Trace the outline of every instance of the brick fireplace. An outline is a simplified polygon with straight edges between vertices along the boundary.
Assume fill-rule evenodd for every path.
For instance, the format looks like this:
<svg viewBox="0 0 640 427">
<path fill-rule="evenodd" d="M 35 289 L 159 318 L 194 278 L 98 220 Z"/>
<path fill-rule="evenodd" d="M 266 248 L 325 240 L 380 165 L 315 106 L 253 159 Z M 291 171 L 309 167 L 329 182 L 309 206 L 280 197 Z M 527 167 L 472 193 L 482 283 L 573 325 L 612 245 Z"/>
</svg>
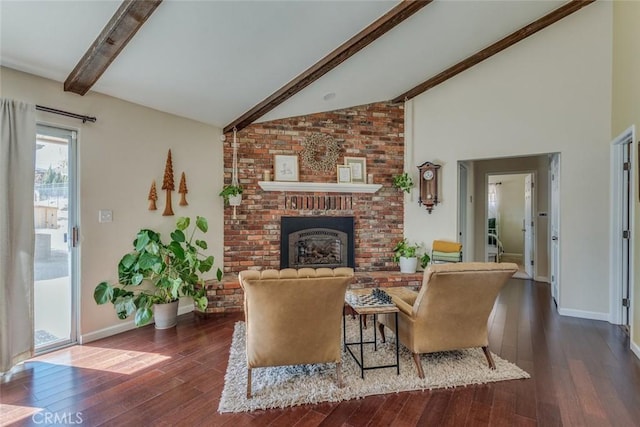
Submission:
<svg viewBox="0 0 640 427">
<path fill-rule="evenodd" d="M 354 217 L 317 216 L 319 217 L 302 216 L 290 217 L 282 216 L 281 221 L 280 258 L 280 268 L 301 268 L 305 267 L 318 268 L 355 267 L 354 260 Z"/>
<path fill-rule="evenodd" d="M 393 262 L 391 249 L 403 236 L 403 194 L 391 186 L 392 176 L 404 172 L 404 104 L 376 103 L 346 109 L 254 124 L 238 132 L 238 154 L 239 180 L 244 189 L 242 205 L 238 207 L 236 219 L 232 219 L 232 208 L 225 208 L 224 229 L 224 263 L 225 279 L 221 284 L 214 280 L 208 283 L 210 304 L 208 312 L 218 312 L 242 310 L 242 293 L 236 280 L 237 272 L 250 268 L 280 268 L 281 217 L 352 217 L 354 226 L 353 237 L 355 251 L 353 261 L 356 272 L 371 272 L 398 271 L 397 264 Z M 304 165 L 300 156 L 305 138 L 314 133 L 330 134 L 339 144 L 341 153 L 336 163 L 343 164 L 344 156 L 366 158 L 367 173 L 374 175 L 374 183 L 383 185 L 376 193 L 337 193 L 285 191 L 266 191 L 258 185 L 266 169 L 273 174 L 274 155 L 299 155 L 299 182 L 336 183 L 336 170 L 325 172 L 314 171 Z M 225 184 L 231 181 L 232 152 L 231 138 L 229 134 L 224 146 Z M 374 280 L 362 286 L 373 286 Z"/>
</svg>

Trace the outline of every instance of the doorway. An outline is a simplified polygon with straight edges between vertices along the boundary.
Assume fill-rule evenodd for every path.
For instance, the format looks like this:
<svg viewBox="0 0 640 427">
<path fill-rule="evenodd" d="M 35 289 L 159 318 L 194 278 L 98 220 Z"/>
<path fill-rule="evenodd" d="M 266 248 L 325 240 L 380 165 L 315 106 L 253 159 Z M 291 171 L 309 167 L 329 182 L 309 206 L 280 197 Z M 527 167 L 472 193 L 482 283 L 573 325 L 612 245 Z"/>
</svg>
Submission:
<svg viewBox="0 0 640 427">
<path fill-rule="evenodd" d="M 533 207 L 533 173 L 511 173 L 507 174 L 489 174 L 487 180 L 486 196 L 487 204 L 487 232 L 486 261 L 493 262 L 512 262 L 518 264 L 519 270 L 514 277 L 528 279 L 533 277 L 534 242 L 532 221 Z"/>
<path fill-rule="evenodd" d="M 463 251 L 462 254 L 462 261 L 467 261 L 469 249 L 467 245 L 467 226 L 468 194 L 468 173 L 467 166 L 462 163 L 458 163 L 458 173 L 459 189 L 458 193 L 459 197 L 458 207 L 458 242 L 462 244 Z"/>
<path fill-rule="evenodd" d="M 633 275 L 633 238 L 634 234 L 631 228 L 631 223 L 634 213 L 634 198 L 635 191 L 632 173 L 635 166 L 633 162 L 633 142 L 635 138 L 635 127 L 633 126 L 626 130 L 612 142 L 611 151 L 611 202 L 612 206 L 611 237 L 610 247 L 611 251 L 611 322 L 625 327 L 628 333 L 630 325 L 630 315 L 632 301 L 631 294 Z"/>
<path fill-rule="evenodd" d="M 524 256 L 523 262 L 526 275 L 533 278 L 534 250 L 534 238 L 533 205 L 534 174 L 530 173 L 525 175 L 524 180 L 524 215 L 522 231 L 524 234 L 524 241 L 523 248 Z"/>
<path fill-rule="evenodd" d="M 560 249 L 560 158 L 560 154 L 555 153 L 550 156 L 549 178 L 551 187 L 550 208 L 550 272 L 551 294 L 554 302 L 558 307 L 559 299 Z"/>
<path fill-rule="evenodd" d="M 34 256 L 34 346 L 37 354 L 74 343 L 77 339 L 77 309 L 76 272 L 77 230 L 76 176 L 75 172 L 76 160 L 76 131 L 43 125 L 37 125 L 34 202 L 35 249 Z"/>
</svg>

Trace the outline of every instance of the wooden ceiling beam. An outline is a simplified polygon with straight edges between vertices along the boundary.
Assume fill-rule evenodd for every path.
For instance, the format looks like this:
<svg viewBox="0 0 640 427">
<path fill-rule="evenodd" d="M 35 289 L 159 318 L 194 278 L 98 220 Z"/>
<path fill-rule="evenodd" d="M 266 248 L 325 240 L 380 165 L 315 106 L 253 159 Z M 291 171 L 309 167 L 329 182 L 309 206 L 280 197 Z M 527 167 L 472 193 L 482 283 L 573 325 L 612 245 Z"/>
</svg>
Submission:
<svg viewBox="0 0 640 427">
<path fill-rule="evenodd" d="M 163 0 L 125 0 L 121 5 L 64 82 L 64 91 L 69 91 L 83 96 L 90 89 L 155 10 Z"/>
<path fill-rule="evenodd" d="M 232 131 L 234 127 L 239 131 L 278 106 L 358 52 L 425 6 L 432 2 L 432 0 L 402 0 L 398 5 L 347 41 L 271 95 L 223 128 L 225 133 Z"/>
<path fill-rule="evenodd" d="M 573 0 L 553 11 L 539 19 L 523 27 L 484 49 L 467 58 L 393 99 L 392 102 L 402 102 L 421 94 L 498 53 L 569 15 L 594 2 L 596 0 Z"/>
</svg>

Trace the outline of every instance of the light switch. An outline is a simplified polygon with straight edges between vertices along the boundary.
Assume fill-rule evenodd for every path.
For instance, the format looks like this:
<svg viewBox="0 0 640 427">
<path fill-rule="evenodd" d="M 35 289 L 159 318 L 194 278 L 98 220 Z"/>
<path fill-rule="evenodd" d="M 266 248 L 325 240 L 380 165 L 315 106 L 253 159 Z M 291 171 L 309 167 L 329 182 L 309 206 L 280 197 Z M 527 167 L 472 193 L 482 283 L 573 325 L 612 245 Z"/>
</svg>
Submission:
<svg viewBox="0 0 640 427">
<path fill-rule="evenodd" d="M 113 214 L 112 210 L 99 210 L 99 223 L 108 223 L 113 221 Z"/>
</svg>

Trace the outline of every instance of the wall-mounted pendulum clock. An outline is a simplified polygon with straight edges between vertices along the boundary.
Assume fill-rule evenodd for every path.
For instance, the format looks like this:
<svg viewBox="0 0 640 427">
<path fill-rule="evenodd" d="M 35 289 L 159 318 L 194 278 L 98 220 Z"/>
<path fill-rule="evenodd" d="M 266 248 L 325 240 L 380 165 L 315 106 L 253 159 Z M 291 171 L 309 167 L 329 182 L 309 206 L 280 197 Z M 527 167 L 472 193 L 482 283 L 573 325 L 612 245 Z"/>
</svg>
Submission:
<svg viewBox="0 0 640 427">
<path fill-rule="evenodd" d="M 419 205 L 424 205 L 428 212 L 431 213 L 435 205 L 438 205 L 438 172 L 441 166 L 430 162 L 426 162 L 418 166 L 420 176 L 419 183 L 420 194 Z"/>
</svg>

